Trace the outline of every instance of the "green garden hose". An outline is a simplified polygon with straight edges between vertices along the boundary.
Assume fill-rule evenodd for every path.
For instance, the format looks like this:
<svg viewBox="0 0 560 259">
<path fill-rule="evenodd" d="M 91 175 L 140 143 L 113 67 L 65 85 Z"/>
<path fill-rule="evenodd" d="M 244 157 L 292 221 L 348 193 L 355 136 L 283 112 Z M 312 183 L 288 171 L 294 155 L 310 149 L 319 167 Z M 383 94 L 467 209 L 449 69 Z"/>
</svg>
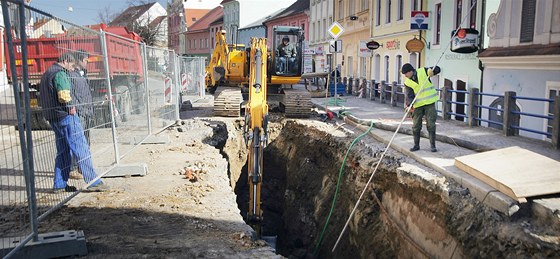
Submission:
<svg viewBox="0 0 560 259">
<path fill-rule="evenodd" d="M 373 121 L 372 121 L 368 130 L 353 140 L 346 153 L 341 166 L 339 172 L 337 183 L 335 190 L 334 196 L 329 213 L 318 242 L 315 249 L 314 254 L 317 255 L 329 222 L 334 209 L 334 206 L 337 198 L 339 187 L 341 180 L 343 169 L 350 151 L 353 146 L 357 141 L 370 132 L 374 125 Z"/>
</svg>

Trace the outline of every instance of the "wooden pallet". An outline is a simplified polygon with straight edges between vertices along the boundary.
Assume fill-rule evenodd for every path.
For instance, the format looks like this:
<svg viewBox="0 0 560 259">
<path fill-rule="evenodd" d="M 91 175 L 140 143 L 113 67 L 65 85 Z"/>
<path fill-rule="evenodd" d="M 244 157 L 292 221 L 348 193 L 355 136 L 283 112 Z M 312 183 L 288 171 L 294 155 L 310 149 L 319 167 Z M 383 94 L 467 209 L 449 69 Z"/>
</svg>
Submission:
<svg viewBox="0 0 560 259">
<path fill-rule="evenodd" d="M 213 116 L 236 117 L 240 117 L 241 105 L 243 98 L 241 93 L 241 89 L 237 88 L 220 88 L 215 92 Z"/>
</svg>

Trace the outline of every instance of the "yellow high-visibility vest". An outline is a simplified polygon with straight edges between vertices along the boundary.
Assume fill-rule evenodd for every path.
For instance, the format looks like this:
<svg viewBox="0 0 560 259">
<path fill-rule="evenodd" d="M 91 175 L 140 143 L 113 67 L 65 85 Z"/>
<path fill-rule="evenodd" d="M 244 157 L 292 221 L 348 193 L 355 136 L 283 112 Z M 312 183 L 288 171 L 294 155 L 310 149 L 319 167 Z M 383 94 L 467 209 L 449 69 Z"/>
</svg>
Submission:
<svg viewBox="0 0 560 259">
<path fill-rule="evenodd" d="M 412 88 L 416 96 L 416 100 L 412 107 L 416 108 L 437 102 L 439 99 L 437 91 L 433 85 L 429 80 L 429 78 L 426 73 L 426 69 L 422 68 L 416 69 L 418 83 L 417 83 L 409 78 L 405 80 L 404 84 L 409 87 Z M 425 81 L 425 84 L 422 90 L 420 91 L 421 86 Z"/>
</svg>

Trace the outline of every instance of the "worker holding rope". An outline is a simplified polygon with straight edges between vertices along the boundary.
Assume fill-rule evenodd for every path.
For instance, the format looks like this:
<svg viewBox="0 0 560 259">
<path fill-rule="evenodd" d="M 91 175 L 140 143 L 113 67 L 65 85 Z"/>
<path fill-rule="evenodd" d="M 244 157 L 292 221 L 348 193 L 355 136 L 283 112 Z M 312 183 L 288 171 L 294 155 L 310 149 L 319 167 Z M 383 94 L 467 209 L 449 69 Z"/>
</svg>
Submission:
<svg viewBox="0 0 560 259">
<path fill-rule="evenodd" d="M 416 69 L 409 63 L 405 63 L 402 67 L 401 71 L 407 78 L 404 83 L 405 85 L 413 90 L 416 97 L 413 104 L 413 124 L 412 128 L 414 141 L 414 146 L 409 150 L 413 152 L 419 150 L 420 134 L 422 127 L 422 121 L 425 114 L 426 118 L 426 124 L 429 135 L 430 143 L 432 152 L 437 152 L 436 143 L 436 120 L 437 114 L 435 104 L 439 100 L 437 91 L 429 78 L 440 73 L 440 69 L 437 65 L 433 69 L 424 67 Z"/>
</svg>

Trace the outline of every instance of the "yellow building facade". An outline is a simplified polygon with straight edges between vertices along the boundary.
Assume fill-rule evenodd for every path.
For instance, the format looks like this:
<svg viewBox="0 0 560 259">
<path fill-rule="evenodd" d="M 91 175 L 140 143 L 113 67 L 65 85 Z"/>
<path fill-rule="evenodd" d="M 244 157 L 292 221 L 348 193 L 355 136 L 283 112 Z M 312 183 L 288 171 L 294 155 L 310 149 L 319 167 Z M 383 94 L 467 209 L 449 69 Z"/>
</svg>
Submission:
<svg viewBox="0 0 560 259">
<path fill-rule="evenodd" d="M 419 30 L 411 30 L 411 11 L 418 10 L 423 10 L 420 6 L 420 0 L 372 0 L 370 21 L 371 25 L 370 38 L 380 44 L 380 47 L 374 51 L 371 59 L 371 78 L 378 82 L 385 81 L 389 83 L 394 82 L 401 85 L 404 80 L 400 70 L 403 64 L 407 63 L 411 63 L 415 68 L 424 64 L 425 48 L 417 52 L 409 52 L 406 47 L 407 43 L 414 38 L 419 39 L 424 37 L 424 32 Z"/>
<path fill-rule="evenodd" d="M 342 65 L 341 74 L 343 77 L 364 78 L 370 78 L 371 64 L 371 51 L 365 48 L 365 43 L 370 39 L 370 28 L 371 24 L 370 15 L 371 0 L 334 0 L 334 13 L 335 19 L 344 29 L 344 33 L 337 39 L 342 41 L 342 53 L 336 54 L 336 63 Z"/>
</svg>

